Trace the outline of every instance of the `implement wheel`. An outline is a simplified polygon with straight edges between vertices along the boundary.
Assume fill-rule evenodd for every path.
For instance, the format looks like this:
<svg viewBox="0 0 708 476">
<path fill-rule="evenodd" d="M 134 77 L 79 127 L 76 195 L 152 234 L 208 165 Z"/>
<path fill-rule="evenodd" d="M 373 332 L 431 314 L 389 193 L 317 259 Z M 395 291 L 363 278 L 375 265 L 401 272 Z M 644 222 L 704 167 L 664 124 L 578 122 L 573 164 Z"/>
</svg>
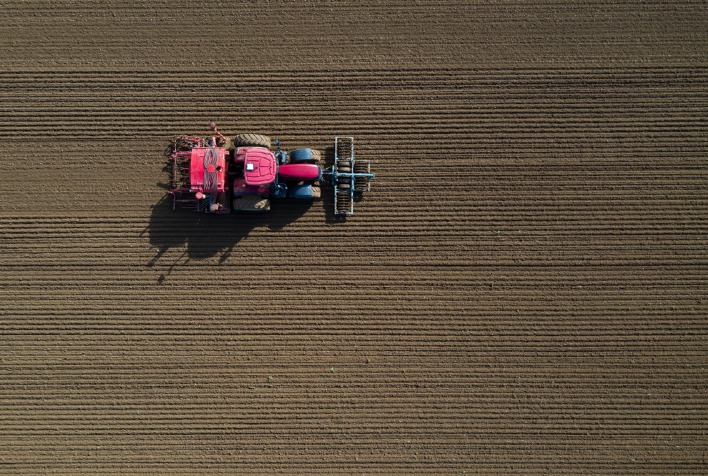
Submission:
<svg viewBox="0 0 708 476">
<path fill-rule="evenodd" d="M 271 140 L 268 136 L 257 134 L 239 134 L 234 137 L 234 145 L 237 147 L 254 146 L 261 147 L 270 148 L 271 144 Z"/>
</svg>

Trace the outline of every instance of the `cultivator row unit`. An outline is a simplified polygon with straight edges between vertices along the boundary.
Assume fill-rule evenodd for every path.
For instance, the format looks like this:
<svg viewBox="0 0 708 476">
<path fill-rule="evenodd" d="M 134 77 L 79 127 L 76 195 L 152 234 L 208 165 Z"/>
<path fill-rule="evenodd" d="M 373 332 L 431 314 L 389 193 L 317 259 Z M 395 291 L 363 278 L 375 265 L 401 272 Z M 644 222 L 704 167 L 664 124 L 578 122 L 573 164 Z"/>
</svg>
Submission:
<svg viewBox="0 0 708 476">
<path fill-rule="evenodd" d="M 321 157 L 319 151 L 309 148 L 296 149 L 289 152 L 280 149 L 280 141 L 275 141 L 275 151 L 271 151 L 271 142 L 269 137 L 257 134 L 239 134 L 231 140 L 222 135 L 212 122 L 212 135 L 206 138 L 185 136 L 178 137 L 173 142 L 170 156 L 171 182 L 169 193 L 172 197 L 173 209 L 186 208 L 199 212 L 218 214 L 227 214 L 233 211 L 258 213 L 270 210 L 272 199 L 314 200 L 321 198 L 321 185 L 327 185 L 332 187 L 335 216 L 353 216 L 355 199 L 370 190 L 370 181 L 374 178 L 369 161 L 354 160 L 354 137 L 335 137 L 333 164 L 324 170 L 320 165 Z"/>
<path fill-rule="evenodd" d="M 334 154 L 334 163 L 331 167 L 323 171 L 323 176 L 329 179 L 334 191 L 334 215 L 354 215 L 354 201 L 355 197 L 370 190 L 370 181 L 375 176 L 371 172 L 370 161 L 355 160 L 354 153 L 354 137 L 335 137 Z"/>
</svg>

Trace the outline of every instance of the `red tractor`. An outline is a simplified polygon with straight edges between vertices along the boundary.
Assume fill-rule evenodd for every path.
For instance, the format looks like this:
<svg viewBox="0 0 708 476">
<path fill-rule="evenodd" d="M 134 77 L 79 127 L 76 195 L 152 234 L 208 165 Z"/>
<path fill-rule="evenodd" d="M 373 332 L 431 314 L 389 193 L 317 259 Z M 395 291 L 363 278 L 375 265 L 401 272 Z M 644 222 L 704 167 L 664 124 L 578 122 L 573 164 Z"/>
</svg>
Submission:
<svg viewBox="0 0 708 476">
<path fill-rule="evenodd" d="M 182 136 L 174 139 L 170 158 L 171 184 L 169 192 L 173 198 L 173 209 L 179 207 L 207 213 L 227 214 L 232 211 L 249 212 L 264 212 L 270 210 L 272 198 L 281 199 L 313 200 L 321 197 L 320 183 L 330 183 L 334 190 L 334 215 L 350 215 L 354 213 L 354 196 L 370 189 L 370 180 L 375 176 L 370 172 L 370 161 L 355 161 L 353 137 L 335 137 L 334 164 L 325 170 L 320 167 L 321 154 L 317 150 L 306 148 L 293 150 L 288 153 L 280 148 L 280 141 L 275 141 L 276 148 L 274 152 L 270 150 L 271 142 L 267 136 L 256 134 L 239 134 L 231 141 L 218 131 L 216 124 L 212 122 L 211 126 L 213 134 L 206 138 Z"/>
</svg>

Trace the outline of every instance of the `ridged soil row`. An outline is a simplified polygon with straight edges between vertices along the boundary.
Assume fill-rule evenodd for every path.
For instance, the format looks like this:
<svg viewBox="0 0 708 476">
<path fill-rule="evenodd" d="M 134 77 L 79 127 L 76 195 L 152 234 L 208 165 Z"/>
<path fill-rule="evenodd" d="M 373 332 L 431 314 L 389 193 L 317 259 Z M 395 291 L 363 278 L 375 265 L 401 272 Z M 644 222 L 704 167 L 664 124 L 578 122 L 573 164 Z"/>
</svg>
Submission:
<svg viewBox="0 0 708 476">
<path fill-rule="evenodd" d="M 705 26 L 702 1 L 694 0 L 677 3 L 629 1 L 618 4 L 587 1 L 560 3 L 425 1 L 413 2 L 298 2 L 272 1 L 263 3 L 214 1 L 197 3 L 184 0 L 141 4 L 125 1 L 98 2 L 94 0 L 76 1 L 63 0 L 44 5 L 23 1 L 3 1 L 4 20 L 0 28 L 0 38 L 10 38 L 0 57 L 3 63 L 16 69 L 31 68 L 73 69 L 78 66 L 89 68 L 173 68 L 186 65 L 202 69 L 205 75 L 216 75 L 225 64 L 266 70 L 281 65 L 348 67 L 355 64 L 376 67 L 423 65 L 434 67 L 467 64 L 482 67 L 501 64 L 505 66 L 560 65 L 624 66 L 704 63 Z"/>
<path fill-rule="evenodd" d="M 345 117 L 351 134 L 375 136 L 384 142 L 392 137 L 429 143 L 430 134 L 447 141 L 462 136 L 470 143 L 460 144 L 472 149 L 513 141 L 541 146 L 586 143 L 595 150 L 622 141 L 621 148 L 637 147 L 650 141 L 652 149 L 679 139 L 684 147 L 705 145 L 700 119 L 706 106 L 705 79 L 696 68 L 673 69 L 637 69 L 631 74 L 609 70 L 588 70 L 568 75 L 552 70 L 525 71 L 520 74 L 515 70 L 483 71 L 456 69 L 435 73 L 425 69 L 406 69 L 394 72 L 357 70 L 333 77 L 331 73 L 320 73 L 313 83 L 304 80 L 302 71 L 278 71 L 268 74 L 269 80 L 235 71 L 213 78 L 194 80 L 192 71 L 148 77 L 135 73 L 113 77 L 108 73 L 71 77 L 49 74 L 3 75 L 9 87 L 2 95 L 12 106 L 12 122 L 0 122 L 0 133 L 6 138 L 60 138 L 76 140 L 86 135 L 102 141 L 119 140 L 127 142 L 180 130 L 191 131 L 205 113 L 221 121 L 225 131 L 250 127 L 268 128 L 270 134 L 286 134 L 288 138 L 312 137 L 312 124 L 323 137 Z M 59 106 L 53 99 L 58 92 L 65 98 Z M 684 107 L 677 111 L 674 107 L 679 100 Z"/>
<path fill-rule="evenodd" d="M 703 474 L 705 449 L 708 257 L 707 81 L 704 56 L 706 32 L 700 2 L 551 3 L 528 5 L 516 2 L 209 2 L 86 2 L 4 2 L 0 54 L 0 193 L 0 473 L 17 474 Z M 257 132 L 281 139 L 285 148 L 316 146 L 329 158 L 333 135 L 355 135 L 357 158 L 370 159 L 377 177 L 351 220 L 333 221 L 330 194 L 314 204 L 275 203 L 270 215 L 215 217 L 171 212 L 165 193 L 164 148 L 175 133 L 203 134 L 214 118 L 225 133 Z"/>
</svg>

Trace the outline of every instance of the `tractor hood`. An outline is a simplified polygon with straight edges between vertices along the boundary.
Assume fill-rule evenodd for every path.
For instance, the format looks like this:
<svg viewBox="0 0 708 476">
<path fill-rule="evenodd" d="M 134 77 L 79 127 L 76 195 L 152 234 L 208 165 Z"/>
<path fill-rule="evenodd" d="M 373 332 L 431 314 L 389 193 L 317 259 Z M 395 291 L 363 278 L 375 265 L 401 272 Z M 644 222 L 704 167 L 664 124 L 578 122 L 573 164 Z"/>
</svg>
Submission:
<svg viewBox="0 0 708 476">
<path fill-rule="evenodd" d="M 303 163 L 298 163 L 292 164 L 293 163 L 280 166 L 279 173 L 280 177 L 286 180 L 294 180 L 298 181 L 317 180 L 321 178 L 321 170 L 319 166 L 315 164 Z"/>
</svg>

